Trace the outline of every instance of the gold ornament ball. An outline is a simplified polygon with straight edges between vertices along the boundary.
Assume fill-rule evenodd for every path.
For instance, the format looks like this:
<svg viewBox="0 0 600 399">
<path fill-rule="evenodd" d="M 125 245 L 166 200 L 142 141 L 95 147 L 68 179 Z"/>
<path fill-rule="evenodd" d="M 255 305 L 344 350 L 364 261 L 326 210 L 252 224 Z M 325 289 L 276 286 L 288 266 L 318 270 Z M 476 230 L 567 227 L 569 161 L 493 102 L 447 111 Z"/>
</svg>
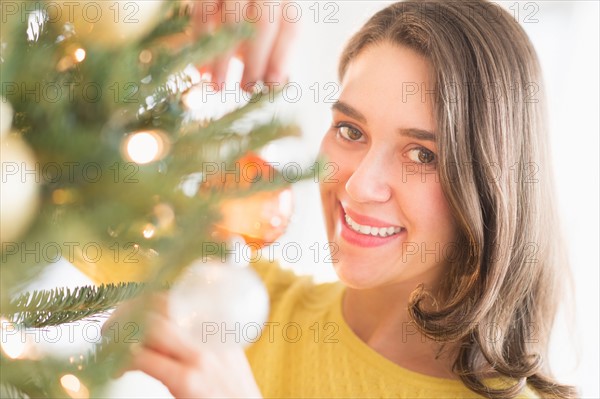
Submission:
<svg viewBox="0 0 600 399">
<path fill-rule="evenodd" d="M 24 233 L 34 218 L 38 207 L 38 193 L 39 189 L 38 176 L 29 172 L 35 169 L 35 155 L 25 142 L 17 136 L 9 135 L 0 142 L 0 160 L 2 171 L 2 179 L 0 183 L 0 242 L 4 243 L 16 240 Z"/>
<path fill-rule="evenodd" d="M 157 252 L 143 245 L 143 242 L 138 243 L 127 240 L 120 240 L 118 232 L 112 229 L 107 230 L 112 239 L 99 236 L 89 221 L 72 213 L 67 219 L 63 220 L 60 227 L 66 240 L 78 243 L 72 249 L 64 254 L 66 259 L 96 284 L 116 284 L 124 282 L 142 282 L 152 278 L 157 270 L 156 265 Z"/>
<path fill-rule="evenodd" d="M 155 251 L 142 248 L 139 244 L 129 243 L 124 244 L 116 242 L 109 247 L 96 243 L 89 245 L 85 248 L 79 246 L 75 248 L 74 257 L 71 261 L 73 265 L 91 279 L 96 284 L 116 284 L 124 282 L 142 282 L 147 280 L 154 276 L 157 271 L 153 260 L 158 255 Z"/>
<path fill-rule="evenodd" d="M 127 0 L 93 1 L 84 0 L 75 2 L 67 0 L 62 0 L 55 3 L 59 6 L 48 9 L 58 15 L 50 16 L 50 20 L 57 19 L 64 23 L 69 22 L 73 23 L 77 35 L 90 42 L 108 46 L 112 46 L 132 42 L 148 34 L 160 17 L 164 2 L 160 0 L 132 1 Z"/>
</svg>

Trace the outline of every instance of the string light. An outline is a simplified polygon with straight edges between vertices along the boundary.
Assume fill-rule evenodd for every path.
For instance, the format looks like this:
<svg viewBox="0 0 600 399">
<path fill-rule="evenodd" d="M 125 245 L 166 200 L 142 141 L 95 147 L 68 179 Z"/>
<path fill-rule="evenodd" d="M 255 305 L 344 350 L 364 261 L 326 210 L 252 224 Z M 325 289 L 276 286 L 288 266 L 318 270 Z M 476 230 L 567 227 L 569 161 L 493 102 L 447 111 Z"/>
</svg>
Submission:
<svg viewBox="0 0 600 399">
<path fill-rule="evenodd" d="M 80 48 L 78 48 L 74 53 L 75 60 L 78 62 L 82 62 L 85 58 L 86 56 L 86 52 L 84 49 Z"/>
<path fill-rule="evenodd" d="M 81 388 L 81 384 L 78 378 L 75 376 L 71 374 L 67 374 L 67 375 L 62 376 L 60 380 L 61 384 L 65 389 L 69 391 L 78 392 Z"/>
<path fill-rule="evenodd" d="M 89 399 L 89 391 L 85 385 L 75 376 L 71 374 L 67 374 L 61 377 L 60 382 L 62 386 L 69 395 L 70 396 L 75 399 Z"/>
<path fill-rule="evenodd" d="M 165 135 L 157 131 L 143 131 L 129 135 L 125 141 L 124 150 L 126 158 L 138 164 L 147 164 L 162 159 L 168 152 L 169 143 Z"/>
<path fill-rule="evenodd" d="M 142 233 L 144 237 L 144 238 L 148 239 L 153 237 L 155 233 L 155 229 L 154 225 L 150 224 L 147 224 L 144 228 L 143 232 Z"/>
<path fill-rule="evenodd" d="M 141 51 L 139 55 L 139 61 L 146 64 L 151 62 L 153 57 L 152 54 L 153 53 L 149 50 L 145 49 Z"/>
<path fill-rule="evenodd" d="M 6 356 L 12 359 L 24 358 L 28 348 L 28 343 L 18 327 L 15 323 L 12 323 L 3 318 L 0 319 L 1 333 L 1 340 L 0 345 L 2 350 Z"/>
</svg>

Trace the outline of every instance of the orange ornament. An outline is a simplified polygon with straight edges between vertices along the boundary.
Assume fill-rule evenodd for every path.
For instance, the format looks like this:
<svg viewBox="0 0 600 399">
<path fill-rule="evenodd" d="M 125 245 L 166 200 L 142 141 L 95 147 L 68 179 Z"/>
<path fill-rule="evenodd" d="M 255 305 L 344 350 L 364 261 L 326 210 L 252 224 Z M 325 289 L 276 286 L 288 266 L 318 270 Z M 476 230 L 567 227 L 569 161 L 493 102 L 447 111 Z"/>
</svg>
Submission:
<svg viewBox="0 0 600 399">
<path fill-rule="evenodd" d="M 238 235 L 243 237 L 247 244 L 257 248 L 261 248 L 275 241 L 285 232 L 293 211 L 292 191 L 290 187 L 271 191 L 262 191 L 252 195 L 224 200 L 221 205 L 222 219 L 217 225 L 217 233 L 228 235 Z M 229 170 L 211 176 L 206 180 L 209 186 L 220 185 L 224 190 L 237 189 L 250 189 L 253 185 L 260 181 L 272 182 L 279 173 L 276 169 L 259 156 L 253 153 L 248 153 L 237 161 L 235 165 L 235 173 Z"/>
</svg>

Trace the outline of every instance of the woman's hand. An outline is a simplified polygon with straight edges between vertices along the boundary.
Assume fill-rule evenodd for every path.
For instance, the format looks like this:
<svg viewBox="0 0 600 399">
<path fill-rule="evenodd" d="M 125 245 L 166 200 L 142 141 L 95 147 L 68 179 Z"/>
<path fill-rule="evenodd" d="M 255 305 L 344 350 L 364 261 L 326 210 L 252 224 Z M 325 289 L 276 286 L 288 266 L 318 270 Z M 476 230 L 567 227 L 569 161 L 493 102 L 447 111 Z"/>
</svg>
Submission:
<svg viewBox="0 0 600 399">
<path fill-rule="evenodd" d="M 167 295 L 158 295 L 152 298 L 151 310 L 146 312 L 143 339 L 131 346 L 131 359 L 124 371 L 139 370 L 161 381 L 175 398 L 259 398 L 261 395 L 242 347 L 205 348 L 194 342 L 177 326 L 168 318 Z M 104 325 L 103 330 L 114 330 L 119 323 L 127 323 L 131 311 L 137 304 L 133 301 L 123 305 L 117 309 Z"/>
<path fill-rule="evenodd" d="M 237 48 L 222 56 L 209 67 L 212 73 L 214 82 L 221 85 L 225 80 L 229 62 L 233 56 L 237 56 L 243 61 L 245 66 L 241 82 L 242 87 L 262 81 L 268 84 L 284 83 L 287 78 L 286 62 L 300 23 L 284 17 L 287 1 L 276 2 L 245 0 L 228 0 L 198 1 L 190 0 L 192 7 L 192 30 L 196 37 L 213 31 L 221 25 L 230 25 L 243 22 L 252 22 L 256 29 L 256 34 L 253 39 L 242 44 Z"/>
</svg>

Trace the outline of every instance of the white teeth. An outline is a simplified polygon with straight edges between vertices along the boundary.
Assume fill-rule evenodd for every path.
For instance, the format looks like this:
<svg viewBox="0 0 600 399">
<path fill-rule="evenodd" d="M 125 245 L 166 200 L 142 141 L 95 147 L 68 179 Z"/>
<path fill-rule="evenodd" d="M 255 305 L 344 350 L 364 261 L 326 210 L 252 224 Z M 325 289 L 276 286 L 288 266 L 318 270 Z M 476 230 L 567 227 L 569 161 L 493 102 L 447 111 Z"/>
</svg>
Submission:
<svg viewBox="0 0 600 399">
<path fill-rule="evenodd" d="M 369 226 L 361 225 L 359 228 L 359 232 L 363 234 L 370 234 L 371 231 L 371 227 Z"/>
<path fill-rule="evenodd" d="M 386 237 L 400 232 L 402 228 L 400 227 L 388 226 L 390 227 L 374 227 L 365 225 L 361 225 L 352 220 L 346 213 L 345 217 L 346 223 L 350 226 L 352 230 L 362 234 L 382 237 Z"/>
</svg>

